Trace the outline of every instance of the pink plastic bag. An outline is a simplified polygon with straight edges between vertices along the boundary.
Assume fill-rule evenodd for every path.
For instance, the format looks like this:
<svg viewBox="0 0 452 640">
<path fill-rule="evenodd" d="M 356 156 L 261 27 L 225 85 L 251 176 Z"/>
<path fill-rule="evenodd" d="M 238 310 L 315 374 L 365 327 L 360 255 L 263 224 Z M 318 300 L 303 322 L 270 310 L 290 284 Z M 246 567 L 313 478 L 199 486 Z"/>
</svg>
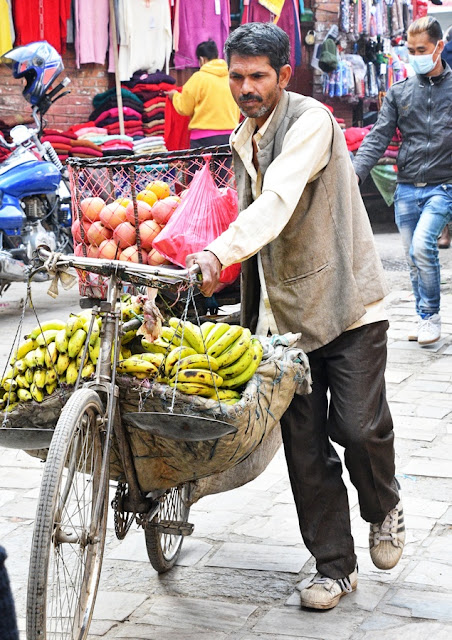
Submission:
<svg viewBox="0 0 452 640">
<path fill-rule="evenodd" d="M 238 200 L 236 191 L 229 187 L 219 189 L 216 185 L 209 169 L 210 156 L 205 156 L 206 163 L 203 168 L 196 172 L 187 194 L 169 221 L 153 242 L 153 247 L 170 261 L 185 268 L 185 260 L 187 255 L 205 249 L 207 245 L 223 233 L 238 216 Z M 240 264 L 234 264 L 222 270 L 220 280 L 223 286 L 230 284 L 235 281 L 240 272 Z"/>
</svg>

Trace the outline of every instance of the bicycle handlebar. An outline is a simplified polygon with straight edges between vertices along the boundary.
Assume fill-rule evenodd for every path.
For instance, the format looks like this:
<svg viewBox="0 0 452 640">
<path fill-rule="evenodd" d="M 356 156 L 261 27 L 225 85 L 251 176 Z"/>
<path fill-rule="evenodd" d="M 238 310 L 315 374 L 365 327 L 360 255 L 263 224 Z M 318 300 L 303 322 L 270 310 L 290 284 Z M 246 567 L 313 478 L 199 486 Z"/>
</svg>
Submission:
<svg viewBox="0 0 452 640">
<path fill-rule="evenodd" d="M 175 284 L 184 283 L 190 285 L 199 285 L 202 281 L 199 266 L 195 265 L 189 269 L 182 269 L 163 266 L 157 267 L 147 265 L 116 260 L 109 260 L 96 258 L 80 257 L 73 255 L 62 255 L 51 251 L 46 247 L 42 245 L 36 248 L 36 256 L 41 265 L 39 269 L 43 267 L 54 270 L 63 269 L 70 267 L 99 274 L 108 277 L 115 276 L 124 281 L 158 287 L 158 283 Z"/>
</svg>

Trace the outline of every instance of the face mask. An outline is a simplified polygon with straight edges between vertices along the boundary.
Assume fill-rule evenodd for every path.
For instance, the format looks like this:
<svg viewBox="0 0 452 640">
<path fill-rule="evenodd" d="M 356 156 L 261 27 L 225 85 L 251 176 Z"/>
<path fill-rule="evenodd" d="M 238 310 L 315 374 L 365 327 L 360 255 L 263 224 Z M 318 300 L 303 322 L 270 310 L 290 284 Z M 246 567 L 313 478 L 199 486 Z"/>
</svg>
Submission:
<svg viewBox="0 0 452 640">
<path fill-rule="evenodd" d="M 415 56 L 413 55 L 409 55 L 409 61 L 412 67 L 416 74 L 424 75 L 428 73 L 433 70 L 436 64 L 437 60 L 433 61 L 433 56 L 435 52 L 438 45 L 437 43 L 434 50 L 431 54 L 419 55 Z"/>
</svg>

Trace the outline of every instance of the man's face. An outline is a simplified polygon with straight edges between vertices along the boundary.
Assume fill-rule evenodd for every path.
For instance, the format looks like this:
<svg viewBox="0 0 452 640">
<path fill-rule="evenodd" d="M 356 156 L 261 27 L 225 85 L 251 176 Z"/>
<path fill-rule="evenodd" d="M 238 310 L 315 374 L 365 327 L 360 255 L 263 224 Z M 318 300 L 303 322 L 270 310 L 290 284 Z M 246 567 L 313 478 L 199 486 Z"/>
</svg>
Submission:
<svg viewBox="0 0 452 640">
<path fill-rule="evenodd" d="M 441 56 L 441 53 L 444 47 L 444 41 L 440 40 L 436 43 L 431 42 L 427 32 L 423 32 L 419 34 L 408 34 L 407 39 L 407 47 L 409 54 L 414 56 L 419 55 L 433 54 L 433 60 L 437 66 Z"/>
<path fill-rule="evenodd" d="M 282 92 L 290 80 L 291 70 L 289 65 L 283 66 L 280 70 L 279 77 L 271 65 L 267 56 L 258 56 L 242 57 L 232 54 L 229 65 L 229 81 L 231 92 L 243 115 L 247 117 L 265 120 L 268 115 L 272 112 L 278 102 Z"/>
</svg>

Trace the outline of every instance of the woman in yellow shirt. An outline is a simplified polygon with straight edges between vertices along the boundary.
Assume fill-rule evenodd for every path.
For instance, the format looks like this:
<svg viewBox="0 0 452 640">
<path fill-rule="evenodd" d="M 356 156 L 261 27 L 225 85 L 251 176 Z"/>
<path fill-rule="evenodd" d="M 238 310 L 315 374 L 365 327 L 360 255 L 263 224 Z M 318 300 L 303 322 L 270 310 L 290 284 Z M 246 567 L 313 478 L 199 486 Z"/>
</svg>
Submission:
<svg viewBox="0 0 452 640">
<path fill-rule="evenodd" d="M 189 125 L 190 135 L 190 148 L 228 144 L 230 135 L 239 122 L 239 109 L 234 100 L 230 91 L 227 63 L 218 57 L 218 48 L 214 41 L 210 40 L 197 45 L 196 53 L 201 67 L 199 71 L 195 72 L 185 84 L 181 92 L 174 90 L 167 92 L 168 97 L 172 100 L 175 110 L 181 115 L 192 117 Z"/>
</svg>

